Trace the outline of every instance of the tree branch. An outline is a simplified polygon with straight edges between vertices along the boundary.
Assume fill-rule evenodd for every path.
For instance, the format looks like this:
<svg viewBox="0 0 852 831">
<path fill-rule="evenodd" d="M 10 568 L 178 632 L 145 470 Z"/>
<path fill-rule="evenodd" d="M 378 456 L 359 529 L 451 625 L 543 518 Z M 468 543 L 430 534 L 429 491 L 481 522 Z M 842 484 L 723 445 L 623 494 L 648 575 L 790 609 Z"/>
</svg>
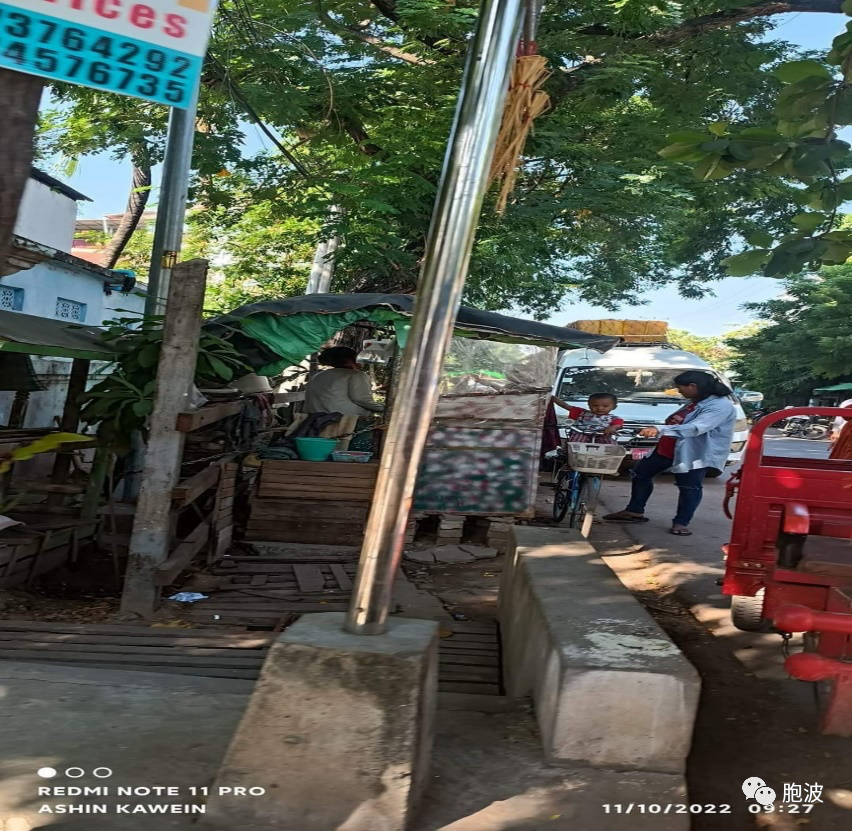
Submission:
<svg viewBox="0 0 852 831">
<path fill-rule="evenodd" d="M 629 40 L 640 40 L 657 43 L 676 43 L 694 35 L 717 28 L 722 28 L 757 18 L 792 13 L 841 13 L 842 0 L 764 0 L 754 4 L 687 20 L 675 26 L 652 33 L 632 33 L 620 32 L 607 26 L 590 26 L 578 30 L 580 34 L 595 36 L 611 37 Z"/>
<path fill-rule="evenodd" d="M 324 9 L 320 0 L 316 0 L 315 7 L 320 20 L 332 31 L 347 37 L 353 38 L 397 59 L 413 65 L 428 65 L 434 62 L 386 43 L 379 38 L 365 33 L 359 29 L 347 26 L 337 21 Z"/>
</svg>

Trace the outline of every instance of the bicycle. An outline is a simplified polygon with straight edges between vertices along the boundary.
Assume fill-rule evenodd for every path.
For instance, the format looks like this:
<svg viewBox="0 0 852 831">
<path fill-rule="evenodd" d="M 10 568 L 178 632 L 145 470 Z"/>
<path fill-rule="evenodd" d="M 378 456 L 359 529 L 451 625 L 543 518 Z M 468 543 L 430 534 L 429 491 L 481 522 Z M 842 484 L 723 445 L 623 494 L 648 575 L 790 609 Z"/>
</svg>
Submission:
<svg viewBox="0 0 852 831">
<path fill-rule="evenodd" d="M 562 522 L 570 511 L 569 527 L 579 529 L 584 536 L 589 537 L 599 496 L 603 475 L 616 475 L 627 450 L 617 445 L 592 443 L 568 442 L 567 448 L 559 447 L 556 455 L 560 463 L 555 474 L 555 487 L 552 513 L 556 522 Z M 602 435 L 600 431 L 578 431 L 594 437 Z"/>
</svg>

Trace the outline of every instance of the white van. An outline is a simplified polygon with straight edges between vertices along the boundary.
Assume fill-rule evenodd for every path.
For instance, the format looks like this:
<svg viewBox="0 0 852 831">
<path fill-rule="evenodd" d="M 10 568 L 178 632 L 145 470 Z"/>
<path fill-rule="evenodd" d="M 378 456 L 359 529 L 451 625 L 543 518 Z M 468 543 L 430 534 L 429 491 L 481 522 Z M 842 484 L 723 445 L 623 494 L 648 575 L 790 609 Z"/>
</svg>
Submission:
<svg viewBox="0 0 852 831">
<path fill-rule="evenodd" d="M 613 393 L 618 399 L 617 416 L 625 420 L 625 427 L 616 436 L 616 440 L 628 450 L 628 457 L 637 460 L 651 453 L 658 439 L 639 438 L 638 433 L 642 428 L 660 425 L 685 403 L 677 392 L 674 377 L 687 370 L 697 369 L 711 373 L 730 387 L 730 381 L 695 354 L 675 349 L 667 345 L 621 344 L 604 353 L 585 348 L 564 351 L 560 357 L 553 394 L 573 406 L 586 408 L 589 394 L 600 392 Z M 728 466 L 736 464 L 741 460 L 748 434 L 747 419 L 738 399 L 731 397 L 736 406 L 737 418 Z M 559 424 L 566 426 L 569 420 L 566 411 L 556 408 Z"/>
</svg>

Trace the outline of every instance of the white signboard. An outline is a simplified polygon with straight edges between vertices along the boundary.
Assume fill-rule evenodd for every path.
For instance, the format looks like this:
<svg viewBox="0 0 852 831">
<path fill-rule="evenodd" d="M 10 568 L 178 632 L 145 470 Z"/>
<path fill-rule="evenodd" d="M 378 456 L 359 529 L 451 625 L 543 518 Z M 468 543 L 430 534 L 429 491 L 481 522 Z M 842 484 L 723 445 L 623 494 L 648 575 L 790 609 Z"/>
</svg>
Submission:
<svg viewBox="0 0 852 831">
<path fill-rule="evenodd" d="M 0 0 L 0 67 L 158 102 L 181 108 L 187 107 L 197 86 L 217 0 Z"/>
</svg>

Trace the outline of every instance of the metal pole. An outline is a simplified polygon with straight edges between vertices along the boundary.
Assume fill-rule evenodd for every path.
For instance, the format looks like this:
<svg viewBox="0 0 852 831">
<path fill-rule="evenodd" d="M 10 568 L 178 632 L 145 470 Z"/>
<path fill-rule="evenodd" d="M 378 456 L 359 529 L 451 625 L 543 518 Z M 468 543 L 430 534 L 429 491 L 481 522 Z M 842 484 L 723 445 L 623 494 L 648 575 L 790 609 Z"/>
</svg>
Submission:
<svg viewBox="0 0 852 831">
<path fill-rule="evenodd" d="M 329 293 L 335 266 L 334 257 L 339 244 L 339 236 L 334 236 L 329 239 L 321 241 L 318 245 L 312 262 L 312 266 L 305 294 Z M 334 216 L 340 215 L 340 208 L 332 206 L 330 213 Z"/>
<path fill-rule="evenodd" d="M 166 306 L 172 270 L 176 264 L 182 244 L 198 99 L 197 89 L 187 109 L 172 108 L 170 117 L 152 250 L 147 292 L 144 311 L 146 315 L 163 315 Z"/>
<path fill-rule="evenodd" d="M 380 634 L 385 630 L 394 581 L 398 570 L 417 471 L 437 401 L 440 373 L 458 309 L 502 114 L 512 60 L 516 46 L 523 0 L 483 0 L 474 38 L 469 51 L 428 240 L 408 342 L 403 355 L 397 401 L 389 423 L 373 501 L 361 553 L 357 578 L 344 629 L 362 635 Z"/>
</svg>

